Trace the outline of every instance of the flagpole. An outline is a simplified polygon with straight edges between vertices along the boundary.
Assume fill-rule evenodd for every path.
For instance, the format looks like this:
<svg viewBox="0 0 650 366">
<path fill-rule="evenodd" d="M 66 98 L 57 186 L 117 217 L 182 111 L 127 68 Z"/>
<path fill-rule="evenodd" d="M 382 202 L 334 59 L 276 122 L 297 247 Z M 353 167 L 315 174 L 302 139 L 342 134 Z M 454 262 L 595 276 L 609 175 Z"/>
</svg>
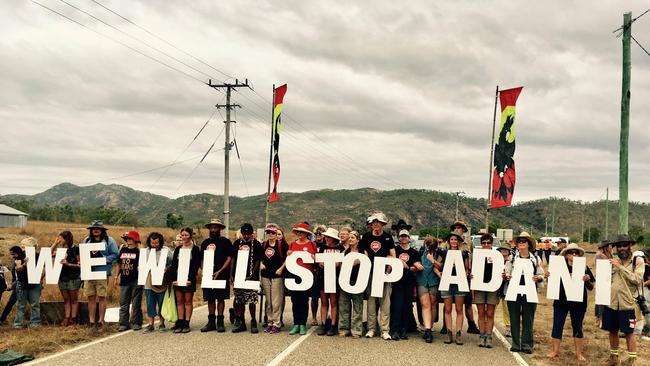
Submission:
<svg viewBox="0 0 650 366">
<path fill-rule="evenodd" d="M 494 162 L 493 164 L 494 155 L 494 151 L 496 119 L 497 106 L 499 91 L 498 84 L 496 87 L 494 109 L 492 131 L 491 148 L 489 164 L 488 189 L 485 227 L 487 233 L 489 233 L 489 213 L 491 201 L 492 182 L 493 170 Z"/>
<path fill-rule="evenodd" d="M 271 180 L 271 175 L 273 155 L 273 145 L 275 133 L 275 124 L 273 120 L 274 115 L 275 93 L 275 84 L 273 84 L 273 91 L 271 121 L 271 137 L 270 142 L 269 165 L 268 174 L 267 195 L 265 217 L 265 225 L 269 223 L 269 203 Z"/>
</svg>

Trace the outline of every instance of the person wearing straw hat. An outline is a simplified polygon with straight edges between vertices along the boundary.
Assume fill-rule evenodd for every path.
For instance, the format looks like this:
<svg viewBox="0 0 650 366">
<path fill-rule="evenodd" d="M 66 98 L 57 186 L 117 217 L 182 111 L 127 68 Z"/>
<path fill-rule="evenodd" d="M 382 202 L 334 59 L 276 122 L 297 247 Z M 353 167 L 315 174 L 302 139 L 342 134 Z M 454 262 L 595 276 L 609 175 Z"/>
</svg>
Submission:
<svg viewBox="0 0 650 366">
<path fill-rule="evenodd" d="M 643 282 L 644 266 L 643 258 L 632 256 L 632 247 L 636 242 L 626 234 L 620 234 L 610 243 L 615 247 L 618 258 L 611 258 L 612 270 L 610 304 L 603 309 L 602 329 L 609 331 L 610 353 L 609 364 L 614 365 L 619 363 L 619 331 L 625 334 L 628 358 L 628 364 L 634 364 L 637 357 L 637 347 L 636 338 L 633 333 L 637 320 L 635 309 L 637 305 L 635 295 Z"/>
<path fill-rule="evenodd" d="M 83 244 L 105 242 L 105 249 L 102 251 L 91 251 L 91 258 L 105 258 L 107 264 L 100 266 L 94 266 L 92 270 L 99 271 L 106 271 L 107 277 L 111 277 L 112 265 L 118 258 L 118 248 L 115 240 L 107 234 L 108 229 L 103 224 L 102 220 L 94 220 L 88 228 L 90 234 L 83 240 Z M 98 327 L 103 328 L 106 309 L 106 301 L 108 282 L 108 278 L 103 280 L 84 280 L 84 292 L 88 299 L 89 326 L 94 328 L 96 317 L 96 304 L 99 304 Z"/>
<path fill-rule="evenodd" d="M 221 231 L 226 228 L 219 218 L 212 218 L 210 222 L 204 225 L 209 231 L 209 237 L 204 240 L 200 245 L 201 253 L 201 268 L 205 268 L 204 261 L 206 251 L 213 251 L 213 271 L 212 278 L 215 280 L 226 280 L 226 287 L 222 289 L 210 288 L 202 288 L 203 298 L 208 304 L 208 323 L 199 331 L 204 332 L 216 331 L 220 333 L 225 332 L 224 318 L 225 300 L 230 299 L 230 283 L 229 278 L 230 272 L 230 268 L 234 254 L 233 246 L 231 242 L 228 238 L 221 235 Z"/>
<path fill-rule="evenodd" d="M 551 359 L 558 358 L 560 353 L 560 346 L 563 330 L 567 315 L 570 314 L 572 328 L 575 346 L 576 357 L 577 361 L 582 362 L 586 361 L 583 351 L 584 340 L 583 325 L 584 318 L 587 308 L 588 301 L 587 290 L 592 290 L 595 279 L 590 267 L 586 267 L 585 273 L 582 278 L 585 283 L 583 294 L 583 300 L 580 302 L 568 301 L 564 286 L 561 282 L 559 299 L 553 301 L 553 324 L 551 337 L 552 337 L 551 343 L 552 349 L 547 356 Z M 583 257 L 585 253 L 584 249 L 580 248 L 577 244 L 571 243 L 560 252 L 560 256 L 564 256 L 568 267 L 569 273 L 572 273 L 574 257 Z M 546 276 L 550 275 L 547 272 Z"/>
<path fill-rule="evenodd" d="M 528 302 L 526 296 L 519 294 L 514 301 L 508 301 L 512 333 L 512 343 L 511 352 L 522 352 L 530 354 L 533 352 L 533 331 L 534 317 L 537 305 L 536 303 Z M 533 266 L 533 280 L 538 287 L 540 282 L 544 280 L 544 270 L 541 259 L 534 254 L 535 245 L 534 240 L 529 233 L 523 232 L 518 236 L 513 239 L 517 246 L 517 252 L 510 262 L 506 263 L 506 280 L 512 281 L 511 275 L 514 263 L 518 259 L 523 259 L 525 265 Z M 523 285 L 525 280 L 523 276 L 518 279 L 513 279 Z"/>
<path fill-rule="evenodd" d="M 460 346 L 464 344 L 461 337 L 464 319 L 464 313 L 463 308 L 467 293 L 459 290 L 458 284 L 451 284 L 447 291 L 440 291 L 440 296 L 444 302 L 444 325 L 448 328 L 446 332 L 448 339 L 443 342 L 447 344 L 455 343 Z M 462 251 L 463 268 L 459 268 L 453 267 L 451 275 L 455 276 L 458 271 L 464 271 L 468 279 L 470 275 L 469 256 L 469 252 L 462 250 L 461 246 L 464 241 L 463 235 L 454 231 L 447 236 L 446 240 L 449 245 L 448 249 L 444 251 L 437 261 L 437 265 L 435 269 L 436 274 L 441 278 L 444 265 L 448 252 L 452 250 Z M 456 315 L 456 333 L 453 332 L 452 319 L 452 305 L 455 309 Z"/>
<path fill-rule="evenodd" d="M 338 332 L 337 328 L 338 320 L 338 296 L 337 292 L 331 293 L 325 293 L 324 285 L 325 279 L 323 263 L 318 263 L 318 281 L 317 285 L 320 294 L 321 308 L 321 324 L 318 329 L 317 334 L 320 336 L 327 334 L 327 336 L 334 336 Z M 345 249 L 339 243 L 340 239 L 337 230 L 332 228 L 327 228 L 323 235 L 325 239 L 325 245 L 320 247 L 318 253 L 342 253 Z M 326 331 L 326 323 L 328 315 L 328 308 L 330 312 L 331 326 Z M 336 277 L 338 281 L 338 271 L 340 266 L 340 262 L 336 262 L 337 270 Z"/>
<path fill-rule="evenodd" d="M 309 310 L 308 306 L 309 296 L 312 290 L 308 289 L 300 291 L 292 290 L 290 293 L 291 297 L 294 325 L 289 334 L 294 335 L 298 334 L 305 335 L 307 331 L 306 324 Z M 292 227 L 293 234 L 298 238 L 290 244 L 287 256 L 289 256 L 294 252 L 304 251 L 309 253 L 314 260 L 317 252 L 317 245 L 312 241 L 308 240 L 308 236 L 312 234 L 307 224 L 300 223 Z M 298 265 L 313 272 L 313 263 L 304 263 L 300 258 L 296 261 Z M 296 275 L 289 275 L 295 277 Z"/>
<path fill-rule="evenodd" d="M 366 252 L 373 265 L 375 257 L 395 257 L 395 244 L 391 235 L 385 232 L 383 228 L 388 222 L 387 217 L 382 212 L 377 212 L 368 218 L 372 229 L 364 234 L 360 243 L 360 248 Z M 371 293 L 372 275 L 368 282 L 367 293 L 368 297 L 367 306 L 367 329 L 366 337 L 371 338 L 375 336 L 375 331 L 377 327 L 377 315 L 380 310 L 380 317 L 381 335 L 384 340 L 392 340 L 389 333 L 390 319 L 390 311 L 391 283 L 384 283 L 383 298 L 372 297 Z"/>
</svg>

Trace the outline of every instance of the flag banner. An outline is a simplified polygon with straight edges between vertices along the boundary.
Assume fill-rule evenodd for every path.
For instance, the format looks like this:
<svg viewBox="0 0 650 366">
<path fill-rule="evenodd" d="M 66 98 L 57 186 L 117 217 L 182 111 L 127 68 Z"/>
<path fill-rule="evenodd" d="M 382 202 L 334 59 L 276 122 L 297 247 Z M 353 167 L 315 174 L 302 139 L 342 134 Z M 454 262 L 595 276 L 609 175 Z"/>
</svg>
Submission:
<svg viewBox="0 0 650 366">
<path fill-rule="evenodd" d="M 274 93 L 273 110 L 273 117 L 272 126 L 273 130 L 272 163 L 272 173 L 274 184 L 273 189 L 268 199 L 268 203 L 279 201 L 280 198 L 277 192 L 277 187 L 280 175 L 279 147 L 281 126 L 281 114 L 283 107 L 283 99 L 287 89 L 287 85 L 285 84 L 275 89 Z"/>
<path fill-rule="evenodd" d="M 495 144 L 494 153 L 490 208 L 497 208 L 510 206 L 514 191 L 516 178 L 516 174 L 514 158 L 515 148 L 515 135 L 514 131 L 515 115 L 515 106 L 519 95 L 523 87 L 520 87 L 511 89 L 500 91 L 499 95 L 501 110 L 501 120 L 499 130 Z"/>
</svg>

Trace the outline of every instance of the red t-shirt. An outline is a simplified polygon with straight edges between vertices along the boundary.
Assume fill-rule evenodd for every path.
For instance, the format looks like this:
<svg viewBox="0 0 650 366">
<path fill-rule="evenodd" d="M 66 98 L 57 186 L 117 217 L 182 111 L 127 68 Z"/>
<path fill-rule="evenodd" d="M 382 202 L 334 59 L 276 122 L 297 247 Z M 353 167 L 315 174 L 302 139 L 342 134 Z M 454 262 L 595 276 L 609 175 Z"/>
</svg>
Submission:
<svg viewBox="0 0 650 366">
<path fill-rule="evenodd" d="M 289 245 L 289 250 L 293 252 L 304 251 L 314 255 L 317 253 L 317 246 L 314 242 L 310 241 L 303 244 L 299 244 L 296 240 Z M 309 263 L 303 263 L 302 259 L 298 259 L 297 264 L 301 266 L 310 270 L 313 270 L 313 264 Z"/>
</svg>

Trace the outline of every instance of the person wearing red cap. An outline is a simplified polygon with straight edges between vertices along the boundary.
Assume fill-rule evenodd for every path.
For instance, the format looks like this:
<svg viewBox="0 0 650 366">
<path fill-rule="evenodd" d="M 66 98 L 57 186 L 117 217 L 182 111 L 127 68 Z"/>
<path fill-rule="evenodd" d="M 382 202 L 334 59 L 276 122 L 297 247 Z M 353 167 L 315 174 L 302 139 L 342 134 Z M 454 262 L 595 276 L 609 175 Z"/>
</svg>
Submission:
<svg viewBox="0 0 650 366">
<path fill-rule="evenodd" d="M 143 286 L 138 286 L 138 272 L 140 235 L 137 231 L 128 231 L 122 237 L 125 241 L 127 246 L 120 249 L 118 257 L 118 272 L 114 280 L 115 288 L 119 283 L 120 291 L 119 332 L 125 331 L 131 328 L 135 330 L 140 330 L 142 326 L 143 318 L 141 302 L 142 302 Z M 130 318 L 129 309 L 131 306 L 134 312 Z"/>
</svg>

